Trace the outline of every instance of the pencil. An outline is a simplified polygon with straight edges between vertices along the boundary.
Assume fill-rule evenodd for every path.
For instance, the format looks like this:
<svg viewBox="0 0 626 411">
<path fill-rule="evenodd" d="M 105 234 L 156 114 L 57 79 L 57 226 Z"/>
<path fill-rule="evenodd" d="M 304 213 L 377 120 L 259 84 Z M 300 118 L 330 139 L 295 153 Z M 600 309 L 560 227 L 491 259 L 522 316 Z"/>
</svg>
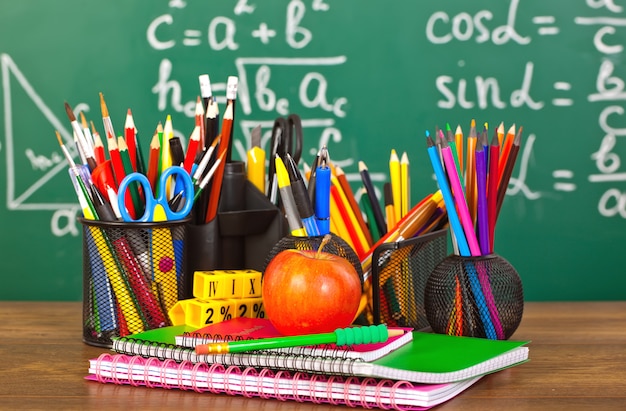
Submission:
<svg viewBox="0 0 626 411">
<path fill-rule="evenodd" d="M 498 194 L 496 208 L 496 221 L 500 212 L 502 205 L 508 186 L 520 147 L 521 142 L 521 138 L 523 127 L 520 127 L 512 143 L 509 155 L 508 154 L 507 160 L 504 171 L 498 187 Z"/>
<path fill-rule="evenodd" d="M 196 124 L 190 136 L 189 141 L 184 159 L 183 167 L 191 176 L 192 172 L 192 169 L 197 153 L 198 148 L 201 143 L 201 126 Z"/>
<path fill-rule="evenodd" d="M 393 206 L 395 221 L 399 221 L 401 219 L 402 207 L 402 199 L 401 176 L 401 169 L 400 162 L 399 158 L 395 149 L 392 148 L 389 161 L 389 171 L 393 200 Z"/>
<path fill-rule="evenodd" d="M 482 145 L 477 145 L 475 153 L 477 188 L 477 221 L 479 242 L 482 254 L 486 255 L 490 253 L 489 234 L 489 226 L 487 200 L 487 167 L 484 149 Z"/>
<path fill-rule="evenodd" d="M 487 192 L 488 219 L 490 252 L 494 251 L 494 243 L 497 206 L 498 184 L 499 177 L 500 175 L 498 166 L 499 164 L 499 157 L 500 147 L 497 132 L 493 137 L 491 142 L 489 156 L 489 170 Z"/>
<path fill-rule="evenodd" d="M 455 138 L 456 146 L 459 162 L 459 169 L 462 170 L 464 169 L 464 151 L 463 146 L 464 142 L 463 137 L 464 137 L 461 126 L 457 125 L 455 132 Z"/>
<path fill-rule="evenodd" d="M 460 182 L 451 150 L 450 146 L 447 145 L 447 141 L 443 140 L 442 153 L 446 167 L 446 171 L 454 197 L 454 203 L 458 212 L 467 242 L 472 256 L 480 256 L 481 252 L 476 237 L 473 221 L 470 216 L 466 200 Z M 446 205 L 449 215 L 451 211 L 448 204 Z"/>
<path fill-rule="evenodd" d="M 143 209 L 138 190 L 137 184 L 130 184 L 126 193 L 125 204 L 132 218 L 135 219 L 143 213 Z M 130 158 L 129 149 L 123 137 L 119 136 L 117 145 L 119 154 L 123 168 L 124 176 L 128 175 L 134 172 L 132 168 L 132 164 Z"/>
<path fill-rule="evenodd" d="M 499 161 L 499 169 L 500 171 L 499 180 L 499 184 L 502 178 L 506 164 L 508 158 L 510 153 L 511 147 L 516 135 L 515 130 L 515 123 L 509 129 L 506 135 L 506 139 L 505 139 L 503 144 L 501 144 L 501 151 Z"/>
<path fill-rule="evenodd" d="M 355 251 L 360 259 L 370 247 L 361 228 L 357 221 L 354 213 L 335 175 L 331 173 L 331 194 L 336 196 L 337 205 L 348 231 L 353 241 Z"/>
<path fill-rule="evenodd" d="M 386 220 L 387 231 L 391 231 L 396 224 L 394 208 L 393 199 L 393 194 L 391 184 L 392 183 L 386 182 L 383 185 L 383 195 L 385 212 Z"/>
<path fill-rule="evenodd" d="M 466 183 L 465 187 L 466 191 L 466 196 L 469 212 L 474 222 L 476 218 L 476 188 L 475 157 L 475 151 L 477 142 L 476 123 L 472 118 L 469 133 L 467 140 L 467 153 L 465 166 L 466 168 Z"/>
<path fill-rule="evenodd" d="M 361 232 L 365 235 L 367 247 L 368 249 L 373 243 L 370 231 L 364 221 L 361 209 L 357 203 L 349 182 L 343 169 L 339 166 L 335 166 L 335 175 L 346 198 L 361 230 Z"/>
<path fill-rule="evenodd" d="M 401 172 L 401 211 L 400 216 L 403 217 L 407 214 L 410 207 L 411 200 L 410 195 L 411 191 L 409 166 L 410 167 L 408 156 L 406 152 L 403 152 L 400 160 Z"/>
<path fill-rule="evenodd" d="M 380 234 L 377 225 L 375 221 L 373 210 L 368 196 L 364 187 L 360 187 L 360 197 L 359 201 L 360 207 L 366 215 L 366 220 L 372 239 L 372 245 L 380 239 Z"/>
<path fill-rule="evenodd" d="M 387 232 L 385 220 L 380 204 L 376 195 L 375 190 L 370 177 L 368 169 L 364 161 L 359 161 L 358 166 L 362 181 L 367 193 L 371 203 L 379 233 L 383 235 Z"/>
<path fill-rule="evenodd" d="M 126 175 L 115 137 L 112 135 L 107 137 L 107 144 L 113 170 L 113 172 L 116 182 L 116 184 L 118 187 L 122 180 Z"/>
<path fill-rule="evenodd" d="M 92 121 L 90 122 L 92 130 L 92 136 L 94 140 L 94 156 L 98 165 L 102 164 L 106 159 L 105 150 L 104 145 L 99 133 L 96 130 L 94 125 Z"/>
<path fill-rule="evenodd" d="M 159 166 L 160 148 L 159 139 L 156 131 L 153 136 L 150 144 L 149 159 L 147 175 L 148 180 L 152 189 L 153 193 L 156 193 L 156 183 L 158 179 L 159 175 Z"/>
<path fill-rule="evenodd" d="M 128 153 L 131 163 L 132 167 L 132 171 L 137 171 L 137 149 L 136 136 L 137 132 L 131 110 L 132 109 L 128 108 L 125 121 L 124 129 L 125 133 L 124 132 L 125 141 L 127 145 L 128 149 Z"/>
</svg>

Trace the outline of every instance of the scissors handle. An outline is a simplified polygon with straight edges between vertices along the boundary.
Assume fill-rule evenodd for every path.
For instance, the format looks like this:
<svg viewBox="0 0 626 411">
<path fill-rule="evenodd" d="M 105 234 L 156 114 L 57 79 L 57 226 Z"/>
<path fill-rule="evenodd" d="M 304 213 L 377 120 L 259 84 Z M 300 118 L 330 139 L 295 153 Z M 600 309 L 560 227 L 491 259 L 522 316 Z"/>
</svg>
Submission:
<svg viewBox="0 0 626 411">
<path fill-rule="evenodd" d="M 298 163 L 301 157 L 303 144 L 303 133 L 301 119 L 299 115 L 295 114 L 290 114 L 287 119 L 287 135 L 285 138 L 285 153 L 289 153 L 295 162 Z"/>
<path fill-rule="evenodd" d="M 165 216 L 154 215 L 154 221 L 161 221 L 165 219 L 169 221 L 184 219 L 190 213 L 193 206 L 194 188 L 191 177 L 183 167 L 177 166 L 171 166 L 164 171 L 159 178 L 159 194 L 156 201 L 163 209 Z M 172 181 L 172 184 L 183 183 L 182 196 L 183 206 L 179 211 L 171 209 L 168 201 L 167 192 L 167 180 L 173 176 L 177 177 Z"/>
<path fill-rule="evenodd" d="M 129 222 L 148 222 L 180 220 L 186 217 L 192 209 L 193 204 L 194 190 L 193 183 L 189 174 L 181 166 L 171 166 L 164 171 L 159 178 L 158 183 L 158 195 L 155 199 L 149 181 L 145 175 L 136 172 L 127 175 L 120 184 L 118 190 L 118 203 L 121 215 L 124 221 Z M 143 214 L 136 219 L 133 219 L 126 209 L 124 200 L 126 191 L 133 182 L 137 183 L 142 187 L 145 199 L 145 209 Z M 178 177 L 171 183 L 175 184 L 179 180 L 183 185 L 182 195 L 184 204 L 180 211 L 172 210 L 168 202 L 167 182 L 170 176 Z"/>
<path fill-rule="evenodd" d="M 137 172 L 133 172 L 125 176 L 118 188 L 117 198 L 119 211 L 124 222 L 144 222 L 151 221 L 154 207 L 156 203 L 155 199 L 153 198 L 152 191 L 149 181 L 145 175 Z M 125 201 L 127 191 L 132 183 L 136 183 L 141 186 L 145 200 L 145 206 L 143 215 L 135 219 L 127 212 Z"/>
</svg>

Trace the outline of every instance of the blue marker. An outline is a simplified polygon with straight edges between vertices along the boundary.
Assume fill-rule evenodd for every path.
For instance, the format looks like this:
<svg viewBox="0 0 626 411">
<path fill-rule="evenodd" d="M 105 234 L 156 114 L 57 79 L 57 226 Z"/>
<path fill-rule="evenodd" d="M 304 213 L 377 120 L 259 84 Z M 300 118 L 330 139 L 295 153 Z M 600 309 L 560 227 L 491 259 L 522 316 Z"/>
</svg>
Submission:
<svg viewBox="0 0 626 411">
<path fill-rule="evenodd" d="M 319 230 L 321 236 L 330 233 L 330 200 L 331 178 L 331 171 L 324 160 L 317 168 L 315 176 L 315 197 L 314 212 Z"/>
</svg>

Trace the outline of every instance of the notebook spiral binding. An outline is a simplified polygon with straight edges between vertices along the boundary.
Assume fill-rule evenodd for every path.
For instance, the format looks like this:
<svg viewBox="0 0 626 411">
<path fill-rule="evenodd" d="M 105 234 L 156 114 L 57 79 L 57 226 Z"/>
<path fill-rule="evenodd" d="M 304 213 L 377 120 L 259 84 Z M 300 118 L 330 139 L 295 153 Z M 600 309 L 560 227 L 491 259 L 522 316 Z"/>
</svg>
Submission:
<svg viewBox="0 0 626 411">
<path fill-rule="evenodd" d="M 162 361 L 174 361 L 178 363 L 187 362 L 209 364 L 231 364 L 240 366 L 281 370 L 299 371 L 304 369 L 325 374 L 340 375 L 346 375 L 353 374 L 354 363 L 362 360 L 346 357 L 346 351 L 333 348 L 324 348 L 319 356 L 301 353 L 302 347 L 293 347 L 276 350 L 263 350 L 247 353 L 230 353 L 203 355 L 196 354 L 194 349 L 185 346 L 130 338 L 121 337 L 113 340 L 113 350 L 117 353 L 158 359 Z"/>
<path fill-rule="evenodd" d="M 298 372 L 292 373 L 287 370 L 257 369 L 253 367 L 225 366 L 219 363 L 210 364 L 187 361 L 162 360 L 158 358 L 104 353 L 99 356 L 92 365 L 93 373 L 89 378 L 98 382 L 157 388 L 188 390 L 218 394 L 224 393 L 231 396 L 260 397 L 266 399 L 291 400 L 301 402 L 327 403 L 352 407 L 392 409 L 421 409 L 417 407 L 396 403 L 397 392 L 415 388 L 410 382 L 385 379 L 346 377 Z M 270 387 L 268 380 L 272 382 Z"/>
</svg>

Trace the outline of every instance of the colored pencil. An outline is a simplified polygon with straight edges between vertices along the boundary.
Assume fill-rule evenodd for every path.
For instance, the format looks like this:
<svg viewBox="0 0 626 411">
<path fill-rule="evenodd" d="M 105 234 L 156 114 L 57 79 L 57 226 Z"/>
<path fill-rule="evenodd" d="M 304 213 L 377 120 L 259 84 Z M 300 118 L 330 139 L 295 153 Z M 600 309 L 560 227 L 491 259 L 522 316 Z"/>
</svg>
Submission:
<svg viewBox="0 0 626 411">
<path fill-rule="evenodd" d="M 197 156 L 198 148 L 201 144 L 201 126 L 196 124 L 190 136 L 189 141 L 184 159 L 183 167 L 191 176 L 193 165 Z"/>
<path fill-rule="evenodd" d="M 197 98 L 195 109 L 195 126 L 199 128 L 199 144 L 196 148 L 196 152 L 195 155 L 197 155 L 200 150 L 204 147 L 205 141 L 205 110 L 202 101 L 199 95 Z M 189 151 L 189 148 L 186 150 Z"/>
<path fill-rule="evenodd" d="M 125 204 L 132 218 L 135 219 L 143 213 L 143 206 L 139 194 L 137 184 L 130 184 L 126 193 Z M 134 172 L 131 164 L 129 149 L 123 137 L 119 136 L 117 143 L 118 151 L 123 168 L 124 176 L 128 175 Z"/>
<path fill-rule="evenodd" d="M 390 182 L 385 182 L 383 185 L 383 198 L 386 220 L 387 231 L 391 231 L 396 223 L 394 208 L 392 187 Z"/>
<path fill-rule="evenodd" d="M 335 166 L 335 174 L 343 192 L 344 193 L 360 227 L 366 239 L 368 248 L 373 244 L 372 237 L 370 231 L 365 222 L 360 208 L 357 202 L 354 194 L 352 190 L 349 182 L 343 169 L 339 166 Z"/>
<path fill-rule="evenodd" d="M 379 233 L 383 236 L 387 231 L 385 219 L 378 199 L 376 195 L 375 190 L 370 177 L 368 168 L 364 161 L 359 161 L 358 166 L 362 181 L 363 185 L 365 188 L 374 212 L 374 214 Z"/>
<path fill-rule="evenodd" d="M 501 151 L 499 161 L 499 169 L 500 171 L 499 180 L 498 184 L 502 179 L 503 173 L 506 166 L 506 163 L 510 153 L 511 147 L 516 135 L 515 130 L 515 124 L 513 124 L 508 130 L 503 144 L 501 144 Z"/>
<path fill-rule="evenodd" d="M 399 158 L 395 149 L 392 149 L 390 154 L 389 165 L 390 180 L 391 184 L 393 200 L 393 207 L 394 211 L 395 221 L 400 221 L 401 217 L 402 209 L 402 199 L 401 176 L 401 169 L 400 162 Z"/>
<path fill-rule="evenodd" d="M 472 218 L 470 216 L 467 204 L 459 178 L 451 149 L 444 138 L 442 145 L 442 154 L 446 167 L 446 171 L 454 197 L 454 203 L 458 212 L 467 242 L 472 256 L 480 256 L 481 252 L 478 243 Z M 450 215 L 450 205 L 445 204 Z"/>
<path fill-rule="evenodd" d="M 455 132 L 455 140 L 456 146 L 459 162 L 459 169 L 462 170 L 464 169 L 464 151 L 463 146 L 464 142 L 463 137 L 464 137 L 461 126 L 457 125 Z"/>
<path fill-rule="evenodd" d="M 401 218 L 407 214 L 410 207 L 411 200 L 410 197 L 411 190 L 410 177 L 410 165 L 407 153 L 403 152 L 400 160 L 401 178 L 401 212 L 400 214 Z"/>
<path fill-rule="evenodd" d="M 484 149 L 482 145 L 477 145 L 475 153 L 477 188 L 477 221 L 479 242 L 482 254 L 486 255 L 490 253 L 489 234 L 489 226 L 487 200 L 487 167 Z"/>
<path fill-rule="evenodd" d="M 501 209 L 502 205 L 516 161 L 520 147 L 521 143 L 521 138 L 523 127 L 520 127 L 512 143 L 511 149 L 506 162 L 504 171 L 498 187 L 498 194 L 496 208 L 496 221 Z"/>
<path fill-rule="evenodd" d="M 109 153 L 109 157 L 111 160 L 114 175 L 117 187 L 119 185 L 126 174 L 124 168 L 115 136 L 107 136 L 107 145 Z"/>
<path fill-rule="evenodd" d="M 223 142 L 228 144 L 226 158 L 226 162 L 231 162 L 232 160 L 233 129 L 232 126 L 235 118 L 236 108 L 236 102 L 238 82 L 238 77 L 234 76 L 229 76 L 227 80 L 226 93 L 227 103 L 227 107 L 231 105 L 230 126 L 227 131 L 228 136 L 224 141 L 225 132 L 224 128 L 226 124 L 222 123 L 222 128 L 221 133 L 223 137 Z"/>
<path fill-rule="evenodd" d="M 137 144 L 136 139 L 137 131 L 132 114 L 131 108 L 128 108 L 125 120 L 124 131 L 124 138 L 128 148 L 128 153 L 131 163 L 133 171 L 137 171 Z"/>
<path fill-rule="evenodd" d="M 466 168 L 465 176 L 466 180 L 465 181 L 466 199 L 468 204 L 468 208 L 473 221 L 476 219 L 476 184 L 475 161 L 474 157 L 477 143 L 476 122 L 472 118 L 469 133 L 467 140 L 467 153 L 465 166 Z"/>
<path fill-rule="evenodd" d="M 489 156 L 489 168 L 487 192 L 488 219 L 490 252 L 493 252 L 494 248 L 495 229 L 497 208 L 498 182 L 500 175 L 499 168 L 499 156 L 500 148 L 497 133 L 495 133 L 491 142 Z"/>
<path fill-rule="evenodd" d="M 150 144 L 149 159 L 147 175 L 148 180 L 152 189 L 153 193 L 156 193 L 156 185 L 159 175 L 159 168 L 160 146 L 159 139 L 156 131 L 153 136 Z"/>
</svg>

